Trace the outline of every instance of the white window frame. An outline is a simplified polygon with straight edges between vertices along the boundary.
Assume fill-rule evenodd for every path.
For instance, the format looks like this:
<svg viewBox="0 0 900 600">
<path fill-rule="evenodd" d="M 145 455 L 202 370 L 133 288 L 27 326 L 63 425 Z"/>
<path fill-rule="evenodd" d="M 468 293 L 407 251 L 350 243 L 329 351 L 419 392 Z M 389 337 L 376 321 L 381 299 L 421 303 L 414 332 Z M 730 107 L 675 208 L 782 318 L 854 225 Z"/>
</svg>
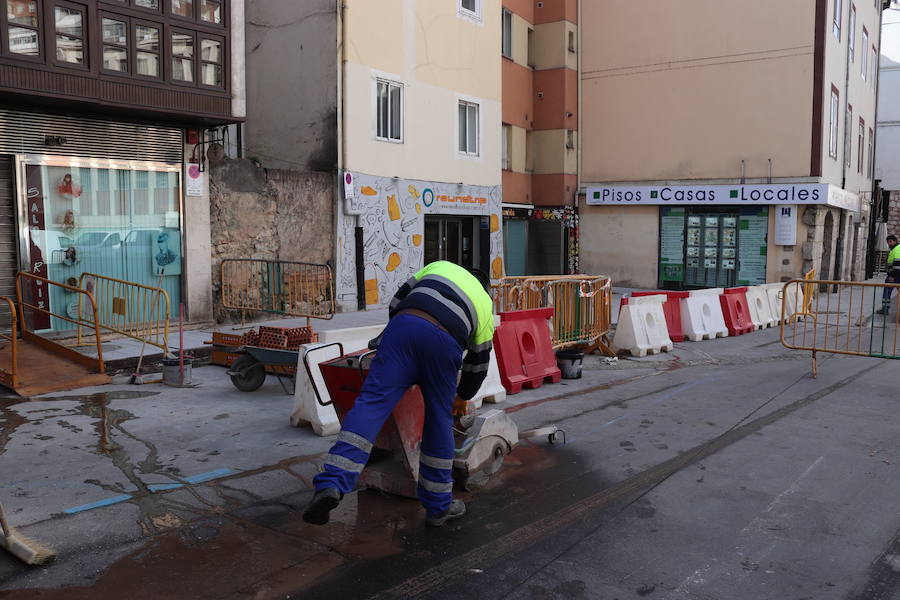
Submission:
<svg viewBox="0 0 900 600">
<path fill-rule="evenodd" d="M 842 0 L 834 0 L 833 5 L 834 10 L 833 21 L 833 33 L 839 42 L 841 38 L 842 12 Z"/>
<path fill-rule="evenodd" d="M 483 21 L 483 0 L 470 0 L 474 5 L 475 10 L 473 11 L 463 6 L 464 0 L 457 0 L 457 13 L 459 17 L 469 20 L 475 23 L 481 24 Z"/>
<path fill-rule="evenodd" d="M 850 64 L 855 62 L 856 37 L 855 32 L 857 14 L 855 4 L 851 4 L 850 14 L 848 26 L 849 57 Z"/>
<path fill-rule="evenodd" d="M 476 158 L 480 157 L 481 141 L 480 137 L 481 131 L 481 103 L 471 99 L 465 98 L 458 98 L 456 107 L 457 131 L 456 149 L 459 156 L 472 158 Z M 470 107 L 475 107 L 476 116 L 474 125 L 475 129 L 475 146 L 474 151 L 468 147 L 469 121 L 468 115 Z M 460 148 L 463 141 L 460 136 L 459 109 L 464 106 L 466 107 L 465 140 L 465 148 Z"/>
<path fill-rule="evenodd" d="M 876 87 L 876 81 L 878 66 L 878 58 L 877 49 L 872 45 L 871 56 L 871 63 L 870 67 L 871 69 L 870 84 L 873 89 Z"/>
<path fill-rule="evenodd" d="M 848 104 L 846 109 L 845 124 L 844 149 L 846 166 L 849 168 L 852 167 L 852 138 L 853 114 L 852 105 Z"/>
<path fill-rule="evenodd" d="M 501 23 L 501 50 L 502 56 L 511 59 L 513 58 L 513 13 L 507 9 L 503 9 Z"/>
<path fill-rule="evenodd" d="M 868 63 L 868 38 L 869 40 L 868 32 L 863 28 L 861 48 L 865 49 L 863 50 L 861 58 L 861 68 L 860 72 L 861 76 L 864 81 L 867 79 Z"/>
<path fill-rule="evenodd" d="M 838 122 L 839 100 L 839 92 L 832 86 L 831 95 L 831 99 L 829 115 L 829 157 L 837 159 L 838 137 Z"/>
<path fill-rule="evenodd" d="M 403 83 L 377 74 L 374 78 L 374 116 L 375 124 L 374 131 L 376 140 L 394 143 L 403 143 L 405 136 L 404 118 L 405 108 L 405 87 Z M 387 136 L 381 136 L 378 129 L 380 120 L 379 105 L 379 87 L 383 84 L 388 86 L 388 102 L 387 107 L 388 111 Z M 393 118 L 391 111 L 390 92 L 391 88 L 395 88 L 399 89 L 400 96 L 399 119 L 399 138 L 393 138 L 390 134 L 392 128 Z"/>
</svg>

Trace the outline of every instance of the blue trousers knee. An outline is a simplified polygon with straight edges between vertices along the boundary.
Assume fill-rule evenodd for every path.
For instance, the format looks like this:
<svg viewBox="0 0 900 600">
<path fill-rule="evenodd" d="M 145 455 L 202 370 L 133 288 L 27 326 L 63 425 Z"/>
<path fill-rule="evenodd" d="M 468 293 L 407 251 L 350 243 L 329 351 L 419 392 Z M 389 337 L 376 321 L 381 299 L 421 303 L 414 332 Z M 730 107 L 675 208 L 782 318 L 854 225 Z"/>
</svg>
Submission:
<svg viewBox="0 0 900 600">
<path fill-rule="evenodd" d="M 447 509 L 452 499 L 452 463 L 454 452 L 452 408 L 463 351 L 458 342 L 447 332 L 426 320 L 413 315 L 400 314 L 390 320 L 362 388 L 353 407 L 343 419 L 341 432 L 326 457 L 323 469 L 313 480 L 316 490 L 333 487 L 344 493 L 352 491 L 369 458 L 373 443 L 386 420 L 409 387 L 418 383 L 423 394 L 425 414 L 420 453 L 418 496 L 429 515 L 439 515 Z"/>
</svg>

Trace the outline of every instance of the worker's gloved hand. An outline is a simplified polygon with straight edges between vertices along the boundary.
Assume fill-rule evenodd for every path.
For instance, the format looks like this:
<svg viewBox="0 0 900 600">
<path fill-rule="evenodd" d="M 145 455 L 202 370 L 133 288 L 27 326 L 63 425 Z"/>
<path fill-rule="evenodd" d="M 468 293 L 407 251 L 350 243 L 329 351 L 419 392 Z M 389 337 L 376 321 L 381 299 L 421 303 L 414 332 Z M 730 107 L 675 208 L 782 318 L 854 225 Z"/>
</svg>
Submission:
<svg viewBox="0 0 900 600">
<path fill-rule="evenodd" d="M 458 395 L 454 398 L 452 410 L 452 415 L 457 417 L 461 417 L 467 415 L 469 411 L 469 406 L 468 401 L 461 399 Z"/>
</svg>

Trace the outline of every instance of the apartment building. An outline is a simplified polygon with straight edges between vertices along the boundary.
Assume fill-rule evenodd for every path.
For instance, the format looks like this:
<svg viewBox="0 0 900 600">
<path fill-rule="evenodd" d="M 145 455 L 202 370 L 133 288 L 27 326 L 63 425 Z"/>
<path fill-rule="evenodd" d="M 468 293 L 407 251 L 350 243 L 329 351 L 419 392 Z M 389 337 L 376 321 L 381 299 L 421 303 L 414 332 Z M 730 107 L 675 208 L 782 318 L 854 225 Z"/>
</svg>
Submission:
<svg viewBox="0 0 900 600">
<path fill-rule="evenodd" d="M 336 175 L 334 261 L 338 304 L 345 310 L 386 306 L 396 289 L 426 263 L 441 259 L 484 270 L 496 278 L 503 275 L 500 156 L 501 140 L 501 9 L 499 0 L 346 0 L 341 3 L 319 0 L 307 2 L 277 2 L 260 9 L 283 22 L 300 24 L 287 33 L 274 26 L 265 31 L 264 56 L 256 56 L 248 44 L 248 67 L 253 80 L 288 94 L 267 93 L 268 99 L 249 103 L 247 144 L 272 158 L 271 164 L 299 165 L 315 170 L 333 169 Z M 281 60 L 286 50 L 296 53 L 295 69 L 285 72 Z"/>
<path fill-rule="evenodd" d="M 503 217 L 506 275 L 576 273 L 578 252 L 576 197 L 577 183 L 578 105 L 578 0 L 504 0 L 502 14 L 502 149 L 501 154 L 504 203 Z"/>
<path fill-rule="evenodd" d="M 749 3 L 724 3 L 711 0 L 653 6 L 652 16 L 642 4 L 619 1 L 583 4 L 582 21 L 592 31 L 582 41 L 582 162 L 581 262 L 583 271 L 608 273 L 621 285 L 651 288 L 684 289 L 754 284 L 787 280 L 814 268 L 822 279 L 862 278 L 873 187 L 874 136 L 878 51 L 883 0 L 817 0 L 813 2 L 761 1 Z"/>
<path fill-rule="evenodd" d="M 163 287 L 170 297 L 173 316 L 177 316 L 179 303 L 184 302 L 193 321 L 209 318 L 211 305 L 210 224 L 204 150 L 207 128 L 240 121 L 244 115 L 243 0 L 5 0 L 0 16 L 0 295 L 15 296 L 15 274 L 19 269 L 59 283 L 77 284 L 85 272 Z M 37 305 L 57 315 L 78 314 L 77 296 L 62 288 L 34 281 L 26 291 Z M 72 325 L 44 313 L 36 313 L 32 325 L 37 330 L 68 329 Z"/>
<path fill-rule="evenodd" d="M 900 235 L 900 157 L 900 106 L 897 101 L 900 96 L 900 5 L 895 0 L 884 13 L 880 55 L 878 112 L 877 116 L 875 176 L 880 183 L 881 193 L 877 200 L 875 212 L 876 221 L 875 246 L 876 253 L 885 253 L 888 249 L 885 238 L 889 234 Z M 883 270 L 883 257 L 879 256 L 872 266 Z"/>
</svg>

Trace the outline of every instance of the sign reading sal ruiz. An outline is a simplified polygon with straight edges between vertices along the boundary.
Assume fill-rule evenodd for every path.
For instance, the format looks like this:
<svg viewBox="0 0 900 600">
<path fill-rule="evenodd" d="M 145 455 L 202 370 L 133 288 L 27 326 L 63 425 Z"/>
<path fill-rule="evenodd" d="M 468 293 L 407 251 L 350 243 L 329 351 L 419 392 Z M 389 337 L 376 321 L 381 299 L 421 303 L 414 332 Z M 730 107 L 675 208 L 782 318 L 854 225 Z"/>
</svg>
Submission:
<svg viewBox="0 0 900 600">
<path fill-rule="evenodd" d="M 755 184 L 751 185 L 664 186 L 608 186 L 587 188 L 587 204 L 592 205 L 750 205 L 783 204 L 825 204 L 852 210 L 858 210 L 858 197 L 828 184 Z"/>
</svg>

